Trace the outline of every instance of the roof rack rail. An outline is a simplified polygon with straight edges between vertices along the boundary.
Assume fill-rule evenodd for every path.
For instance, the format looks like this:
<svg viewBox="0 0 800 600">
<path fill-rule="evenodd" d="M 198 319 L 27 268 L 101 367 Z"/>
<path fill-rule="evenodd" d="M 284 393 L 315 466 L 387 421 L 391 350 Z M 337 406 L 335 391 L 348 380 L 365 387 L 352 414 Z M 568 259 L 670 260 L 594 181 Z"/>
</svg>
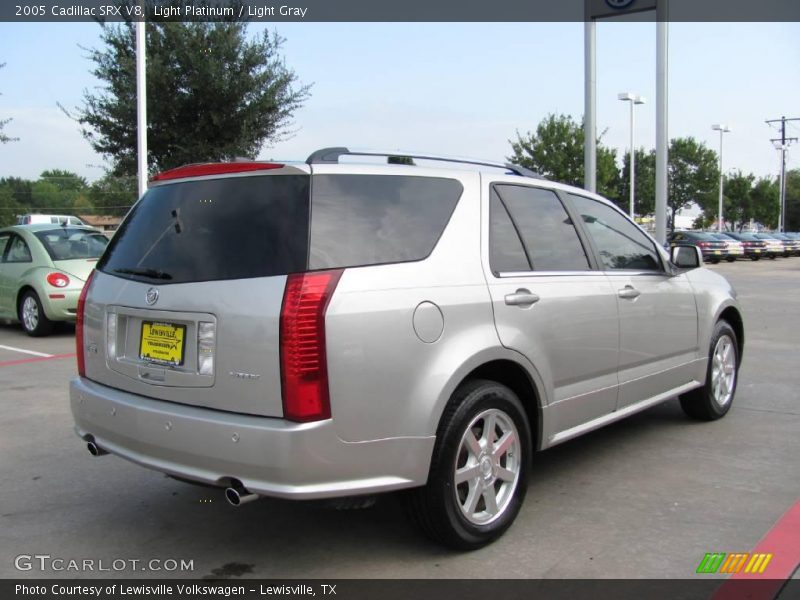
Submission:
<svg viewBox="0 0 800 600">
<path fill-rule="evenodd" d="M 545 179 L 541 174 L 520 165 L 506 162 L 497 162 L 430 154 L 422 154 L 397 150 L 382 151 L 376 150 L 365 150 L 349 149 L 345 147 L 330 147 L 315 151 L 305 160 L 308 165 L 319 164 L 338 164 L 341 156 L 374 156 L 399 157 L 483 166 L 506 169 L 519 176 L 540 179 Z"/>
</svg>

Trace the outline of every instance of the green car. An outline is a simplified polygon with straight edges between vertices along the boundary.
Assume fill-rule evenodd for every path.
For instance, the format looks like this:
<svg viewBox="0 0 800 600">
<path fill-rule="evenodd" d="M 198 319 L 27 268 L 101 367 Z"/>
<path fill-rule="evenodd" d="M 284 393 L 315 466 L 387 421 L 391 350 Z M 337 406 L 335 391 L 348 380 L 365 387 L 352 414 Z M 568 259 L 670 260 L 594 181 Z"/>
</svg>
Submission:
<svg viewBox="0 0 800 600">
<path fill-rule="evenodd" d="M 83 226 L 64 226 L 49 224 L 19 225 L 0 229 L 0 318 L 19 321 L 30 336 L 42 336 L 51 333 L 55 321 L 75 321 L 79 293 L 109 241 L 99 230 Z"/>
</svg>

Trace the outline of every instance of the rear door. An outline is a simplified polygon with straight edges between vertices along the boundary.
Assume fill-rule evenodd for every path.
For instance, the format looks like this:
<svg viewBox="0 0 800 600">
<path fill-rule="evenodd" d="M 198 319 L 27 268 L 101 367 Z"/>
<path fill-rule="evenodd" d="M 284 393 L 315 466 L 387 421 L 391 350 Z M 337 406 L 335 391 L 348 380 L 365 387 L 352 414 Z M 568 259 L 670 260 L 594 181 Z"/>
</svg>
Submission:
<svg viewBox="0 0 800 600">
<path fill-rule="evenodd" d="M 306 270 L 308 256 L 310 175 L 301 168 L 286 167 L 265 172 L 169 181 L 152 187 L 131 211 L 100 260 L 86 307 L 87 378 L 146 397 L 253 415 L 282 416 L 279 356 L 279 319 L 287 274 Z"/>
<path fill-rule="evenodd" d="M 623 214 L 611 206 L 584 196 L 569 194 L 568 198 L 574 206 L 590 239 L 617 298 L 620 325 L 619 382 L 620 386 L 618 408 L 661 394 L 693 380 L 695 370 L 692 366 L 698 352 L 697 313 L 694 292 L 685 274 L 673 275 L 666 271 L 653 241 Z"/>
<path fill-rule="evenodd" d="M 612 412 L 617 401 L 618 327 L 616 298 L 607 278 L 594 265 L 558 195 L 549 189 L 509 182 L 495 182 L 484 189 L 488 201 L 488 214 L 484 206 L 484 222 L 488 222 L 488 246 L 484 261 L 497 330 L 502 344 L 524 355 L 536 367 L 546 384 L 555 423 L 553 432 L 564 431 Z"/>
</svg>

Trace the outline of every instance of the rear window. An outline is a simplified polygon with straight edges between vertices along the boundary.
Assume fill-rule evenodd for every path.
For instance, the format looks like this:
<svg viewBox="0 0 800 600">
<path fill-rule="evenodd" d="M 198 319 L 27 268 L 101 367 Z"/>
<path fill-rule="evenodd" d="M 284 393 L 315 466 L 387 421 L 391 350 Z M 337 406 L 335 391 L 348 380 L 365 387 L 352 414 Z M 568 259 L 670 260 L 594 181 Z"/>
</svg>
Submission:
<svg viewBox="0 0 800 600">
<path fill-rule="evenodd" d="M 100 271 L 123 277 L 168 283 L 249 278 L 282 274 L 303 270 L 307 261 L 309 175 L 278 175 L 266 177 L 232 177 L 192 181 L 162 185 L 150 189 L 134 207 L 113 238 L 108 251 L 98 265 Z"/>
<path fill-rule="evenodd" d="M 310 270 L 351 267 L 422 260 L 431 253 L 448 222 L 463 190 L 460 182 L 451 179 L 399 176 L 341 175 L 318 175 L 312 181 L 309 175 L 270 175 L 220 178 L 161 185 L 150 189 L 126 218 L 97 267 L 101 271 L 118 276 L 167 283 L 237 279 L 279 275 Z"/>
<path fill-rule="evenodd" d="M 108 243 L 108 239 L 102 233 L 80 229 L 62 228 L 35 232 L 35 236 L 39 239 L 53 261 L 58 261 L 101 257 Z"/>
<path fill-rule="evenodd" d="M 320 175 L 314 177 L 312 200 L 310 269 L 319 269 L 361 266 L 422 260 L 431 253 L 445 228 L 464 188 L 457 180 L 425 177 L 362 175 Z"/>
</svg>

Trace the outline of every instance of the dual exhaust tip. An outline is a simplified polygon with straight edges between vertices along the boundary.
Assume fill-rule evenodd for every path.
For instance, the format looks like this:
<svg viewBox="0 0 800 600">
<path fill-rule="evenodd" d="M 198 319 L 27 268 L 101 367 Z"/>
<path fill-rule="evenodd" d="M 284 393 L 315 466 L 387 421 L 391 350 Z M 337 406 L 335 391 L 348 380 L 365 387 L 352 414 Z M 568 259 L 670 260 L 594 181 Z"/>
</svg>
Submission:
<svg viewBox="0 0 800 600">
<path fill-rule="evenodd" d="M 225 488 L 225 497 L 229 504 L 235 507 L 254 501 L 261 497 L 257 494 L 253 493 L 249 491 L 241 485 L 238 485 Z M 91 455 L 97 457 L 106 455 L 109 453 L 98 446 L 93 440 L 87 441 L 87 449 Z"/>
</svg>

